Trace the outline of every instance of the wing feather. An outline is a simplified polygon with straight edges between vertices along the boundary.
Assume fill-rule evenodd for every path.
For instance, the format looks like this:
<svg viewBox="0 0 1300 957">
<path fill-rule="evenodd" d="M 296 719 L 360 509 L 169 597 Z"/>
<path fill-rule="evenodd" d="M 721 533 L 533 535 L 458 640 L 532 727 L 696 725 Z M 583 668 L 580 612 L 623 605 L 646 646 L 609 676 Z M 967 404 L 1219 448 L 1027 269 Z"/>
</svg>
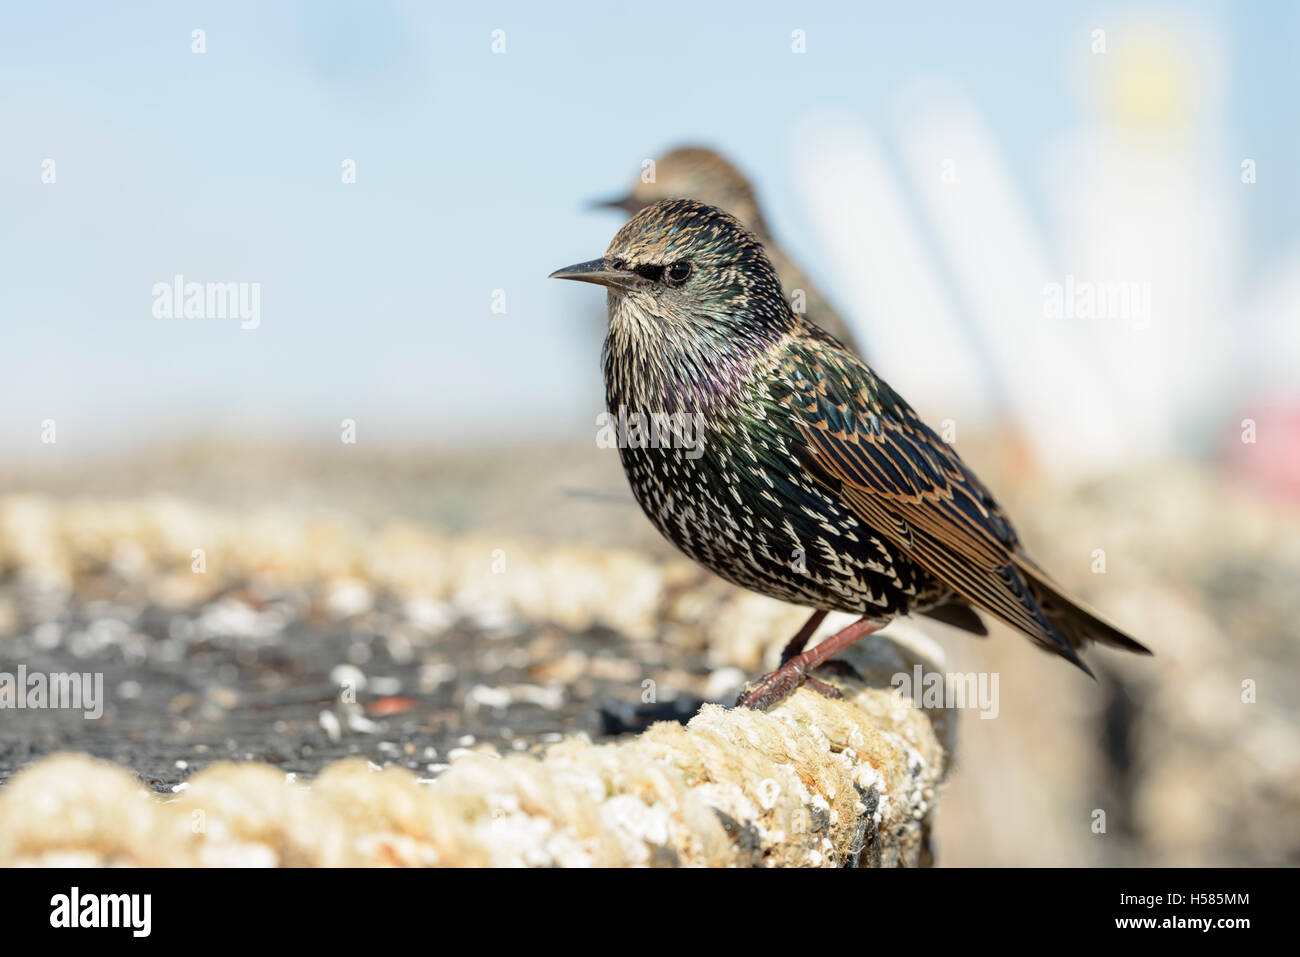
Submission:
<svg viewBox="0 0 1300 957">
<path fill-rule="evenodd" d="M 925 425 L 907 403 L 855 359 L 833 345 L 813 338 L 791 346 L 782 374 L 787 391 L 778 397 L 791 412 L 802 448 L 799 455 L 812 459 L 846 506 L 964 599 L 1027 634 L 1031 639 L 1082 666 L 1070 641 L 1057 630 L 1037 602 L 1016 558 L 1021 550 L 1016 532 L 989 492 L 946 442 Z"/>
</svg>

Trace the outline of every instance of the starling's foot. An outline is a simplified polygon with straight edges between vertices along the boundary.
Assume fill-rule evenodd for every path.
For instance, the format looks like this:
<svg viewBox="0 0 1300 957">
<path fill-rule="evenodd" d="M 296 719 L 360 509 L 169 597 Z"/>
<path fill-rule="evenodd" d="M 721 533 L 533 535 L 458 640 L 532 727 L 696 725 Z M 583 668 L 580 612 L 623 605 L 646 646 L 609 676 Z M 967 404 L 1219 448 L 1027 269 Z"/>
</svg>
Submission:
<svg viewBox="0 0 1300 957">
<path fill-rule="evenodd" d="M 810 677 L 809 673 L 835 654 L 863 636 L 876 630 L 881 626 L 864 617 L 810 650 L 799 653 L 785 659 L 777 670 L 764 676 L 746 688 L 737 701 L 736 706 L 764 711 L 788 697 L 805 681 L 815 690 L 830 697 L 843 697 L 837 689 L 823 681 Z"/>
<path fill-rule="evenodd" d="M 735 703 L 737 707 L 746 707 L 756 710 L 765 711 L 786 698 L 802 685 L 830 698 L 843 698 L 842 694 L 836 687 L 815 677 L 805 674 L 799 667 L 791 667 L 788 663 L 777 670 L 764 676 L 748 686 Z"/>
<path fill-rule="evenodd" d="M 804 681 L 806 676 L 798 666 L 792 662 L 787 662 L 779 668 L 748 685 L 736 702 L 736 707 L 744 707 L 761 711 L 765 711 L 786 698 Z"/>
</svg>

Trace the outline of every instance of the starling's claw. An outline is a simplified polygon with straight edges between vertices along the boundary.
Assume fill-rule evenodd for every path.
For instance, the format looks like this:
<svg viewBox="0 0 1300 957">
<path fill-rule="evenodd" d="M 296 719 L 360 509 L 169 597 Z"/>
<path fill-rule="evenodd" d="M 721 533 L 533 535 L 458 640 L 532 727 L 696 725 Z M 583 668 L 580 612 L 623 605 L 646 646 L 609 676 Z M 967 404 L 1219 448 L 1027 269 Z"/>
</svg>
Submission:
<svg viewBox="0 0 1300 957">
<path fill-rule="evenodd" d="M 736 707 L 742 707 L 760 711 L 766 711 L 793 693 L 806 677 L 799 669 L 792 667 L 787 663 L 777 670 L 764 676 L 757 681 L 747 686 L 736 702 Z"/>
<path fill-rule="evenodd" d="M 736 707 L 746 707 L 754 710 L 765 711 L 784 700 L 799 687 L 804 685 L 824 696 L 836 699 L 843 698 L 842 692 L 834 686 L 818 678 L 805 674 L 801 668 L 787 664 L 748 685 L 736 702 Z"/>
</svg>

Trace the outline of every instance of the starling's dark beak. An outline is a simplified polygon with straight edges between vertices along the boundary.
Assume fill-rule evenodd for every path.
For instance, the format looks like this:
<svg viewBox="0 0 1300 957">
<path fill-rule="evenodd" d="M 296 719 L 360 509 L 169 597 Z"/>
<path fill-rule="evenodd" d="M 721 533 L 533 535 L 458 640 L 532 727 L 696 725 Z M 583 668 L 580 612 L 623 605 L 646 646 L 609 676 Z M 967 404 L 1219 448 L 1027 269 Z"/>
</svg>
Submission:
<svg viewBox="0 0 1300 957">
<path fill-rule="evenodd" d="M 606 199 L 594 200 L 589 203 L 589 208 L 596 209 L 617 209 L 622 210 L 630 214 L 634 214 L 647 205 L 630 194 L 619 197 Z"/>
<path fill-rule="evenodd" d="M 559 278 L 586 282 L 609 286 L 629 287 L 638 277 L 636 273 L 614 267 L 604 258 L 572 265 L 555 271 L 547 278 Z"/>
</svg>

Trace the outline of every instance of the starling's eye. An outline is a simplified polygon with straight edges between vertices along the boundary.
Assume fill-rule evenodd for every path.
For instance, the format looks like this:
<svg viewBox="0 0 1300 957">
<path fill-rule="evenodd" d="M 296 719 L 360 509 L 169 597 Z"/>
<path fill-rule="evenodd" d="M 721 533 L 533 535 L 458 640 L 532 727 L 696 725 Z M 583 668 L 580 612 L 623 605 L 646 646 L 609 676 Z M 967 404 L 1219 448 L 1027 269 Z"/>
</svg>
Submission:
<svg viewBox="0 0 1300 957">
<path fill-rule="evenodd" d="M 621 271 L 626 268 L 626 261 L 622 259 L 614 259 L 611 263 L 612 268 Z"/>
<path fill-rule="evenodd" d="M 690 275 L 692 270 L 691 264 L 685 260 L 670 264 L 664 271 L 664 280 L 670 285 L 680 285 L 685 282 Z"/>
</svg>

